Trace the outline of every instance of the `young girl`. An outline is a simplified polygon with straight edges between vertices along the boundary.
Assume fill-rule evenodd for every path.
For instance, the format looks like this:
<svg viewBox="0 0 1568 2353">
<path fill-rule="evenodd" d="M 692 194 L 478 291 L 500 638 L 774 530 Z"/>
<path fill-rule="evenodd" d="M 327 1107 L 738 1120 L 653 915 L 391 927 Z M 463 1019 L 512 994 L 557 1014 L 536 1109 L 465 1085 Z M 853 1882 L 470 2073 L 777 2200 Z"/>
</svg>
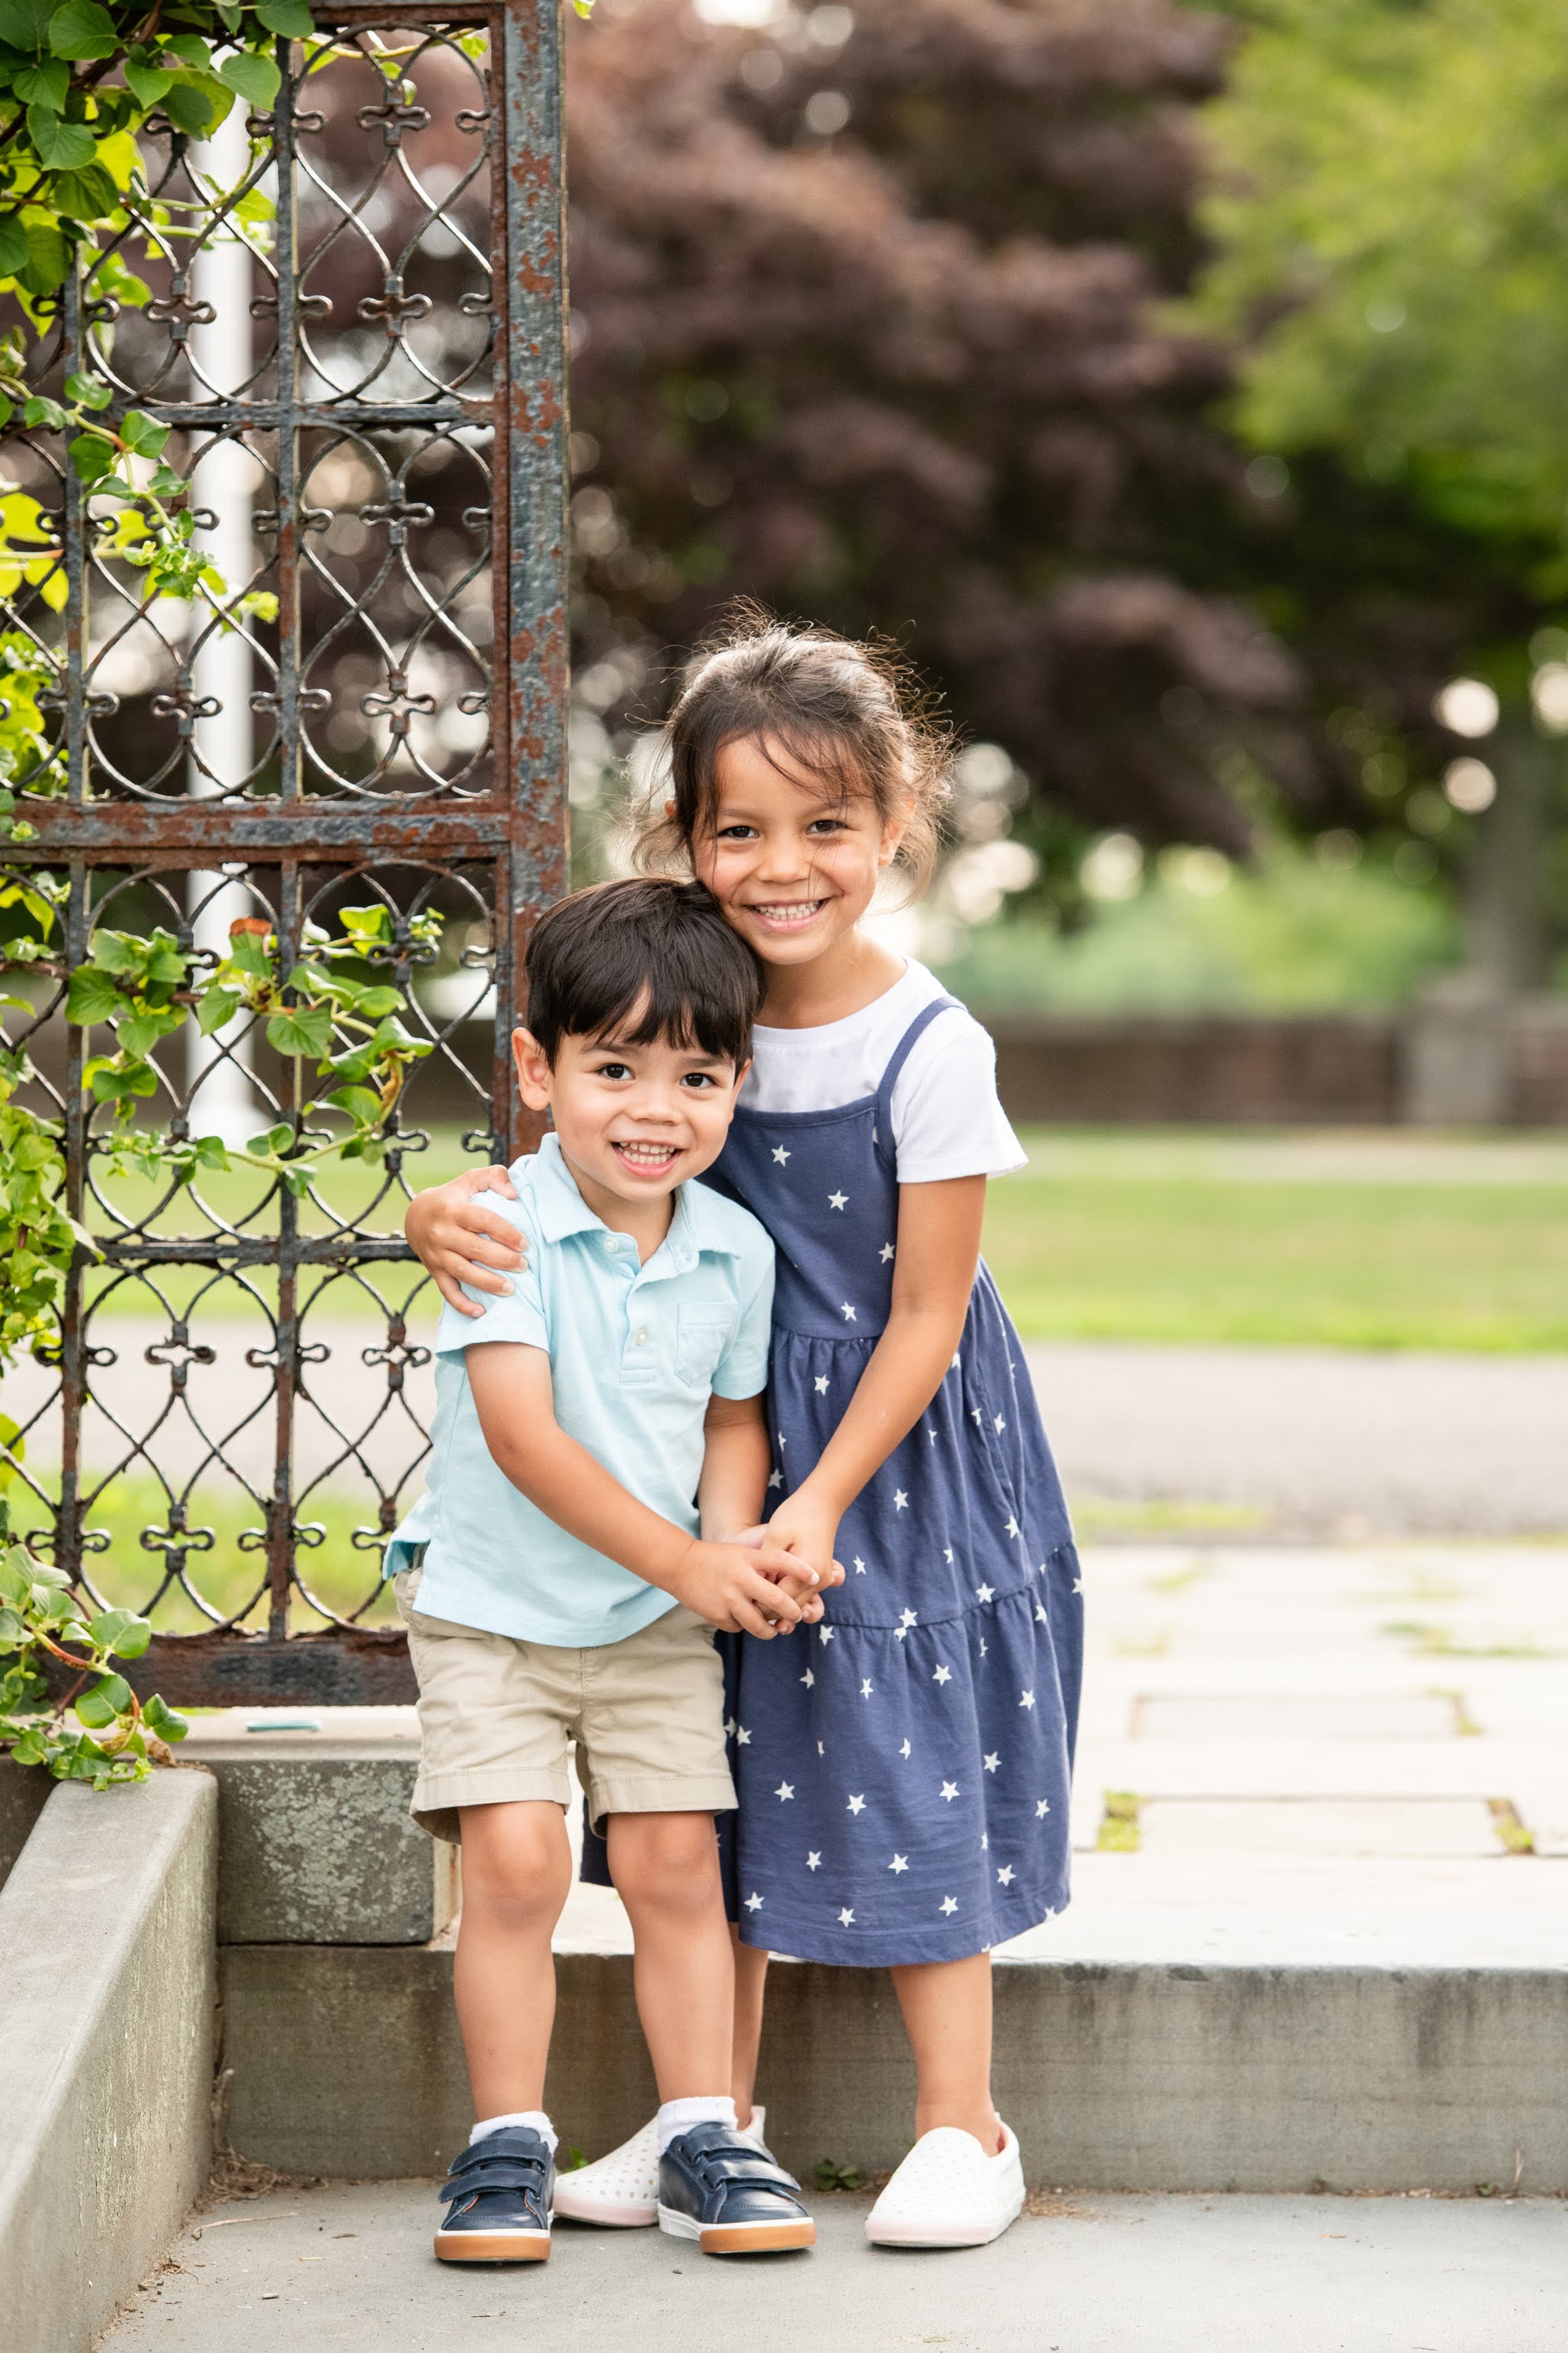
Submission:
<svg viewBox="0 0 1568 2353">
<path fill-rule="evenodd" d="M 881 874 L 897 863 L 922 884 L 931 869 L 950 757 L 947 737 L 908 703 L 900 675 L 878 654 L 828 634 L 745 616 L 696 659 L 666 727 L 671 797 L 639 845 L 639 863 L 696 873 L 763 965 L 767 987 L 752 1062 L 724 1153 L 710 1175 L 768 1227 L 778 1255 L 770 1396 L 774 1447 L 769 1535 L 826 1574 L 837 1556 L 847 1573 L 813 1632 L 789 1643 L 733 1642 L 730 1662 L 732 1762 L 740 1798 L 731 1887 L 741 1947 L 736 2035 L 737 2114 L 750 2110 L 768 1947 L 824 1963 L 889 1967 L 918 2067 L 916 2142 L 871 2211 L 868 2236 L 883 2244 L 984 2243 L 1006 2229 L 1024 2201 L 1019 2150 L 991 2099 L 991 1947 L 1050 1916 L 1068 1902 L 1069 1780 L 1081 1660 L 1081 1602 L 1069 1524 L 1017 1338 L 978 1251 L 986 1180 L 1024 1161 L 995 1093 L 992 1041 L 925 968 L 880 945 L 863 924 Z M 407 1235 L 449 1302 L 476 1314 L 458 1285 L 503 1292 L 516 1233 L 472 1198 L 507 1181 L 496 1169 L 467 1175 L 411 1205 Z M 652 2221 L 642 2136 L 561 2187 L 583 2220 Z"/>
</svg>

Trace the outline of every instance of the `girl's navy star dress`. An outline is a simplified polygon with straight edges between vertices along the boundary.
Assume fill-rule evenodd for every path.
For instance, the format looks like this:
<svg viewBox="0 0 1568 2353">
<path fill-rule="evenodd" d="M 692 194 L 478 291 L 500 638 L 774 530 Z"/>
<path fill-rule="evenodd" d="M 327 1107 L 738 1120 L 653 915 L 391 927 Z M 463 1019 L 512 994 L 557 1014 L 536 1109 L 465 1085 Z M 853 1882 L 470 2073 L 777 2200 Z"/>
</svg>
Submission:
<svg viewBox="0 0 1568 2353">
<path fill-rule="evenodd" d="M 1063 1909 L 1068 1898 L 1070 1777 L 1081 1670 L 1081 1586 L 1068 1514 L 1016 1335 L 982 1262 L 958 1350 L 931 1407 L 846 1513 L 837 1543 L 847 1582 L 827 1596 L 823 1623 L 780 1639 L 721 1638 L 738 1813 L 720 1816 L 728 1905 L 746 1944 L 828 1963 L 869 1966 L 955 1959 L 992 1947 Z M 723 1155 L 705 1180 L 752 1210 L 776 1243 L 777 1269 L 769 1404 L 774 1447 L 770 1507 L 806 1477 L 842 1418 L 889 1314 L 900 1200 L 889 1112 L 893 1088 L 914 1041 L 954 1000 L 925 1006 L 893 1050 L 875 1095 L 830 1110 L 770 1113 L 738 1108 Z M 602 1841 L 588 1841 L 584 1874 L 606 1879 Z"/>
</svg>

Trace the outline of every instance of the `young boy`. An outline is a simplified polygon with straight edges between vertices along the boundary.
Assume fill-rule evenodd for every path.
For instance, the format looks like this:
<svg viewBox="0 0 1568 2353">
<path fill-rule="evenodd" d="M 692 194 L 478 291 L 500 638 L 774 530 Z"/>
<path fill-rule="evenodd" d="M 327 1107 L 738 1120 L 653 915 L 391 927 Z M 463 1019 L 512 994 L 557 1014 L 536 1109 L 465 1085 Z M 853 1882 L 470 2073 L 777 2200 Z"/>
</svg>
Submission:
<svg viewBox="0 0 1568 2353">
<path fill-rule="evenodd" d="M 434 2248 L 447 2262 L 542 2260 L 549 2254 L 556 2139 L 542 2104 L 555 1992 L 551 1938 L 570 1886 L 568 1738 L 634 1927 L 637 2004 L 659 2091 L 659 2224 L 713 2254 L 802 2247 L 816 2238 L 795 2181 L 736 2126 L 729 2083 L 733 1970 L 712 1816 L 737 1802 L 726 1761 L 716 1628 L 767 1639 L 822 1612 L 813 1573 L 779 1548 L 733 1540 L 762 1519 L 770 1459 L 763 1414 L 773 1274 L 772 1243 L 749 1213 L 693 1181 L 720 1154 L 746 1066 L 761 982 L 752 958 L 699 885 L 631 880 L 576 894 L 545 915 L 529 949 L 530 1026 L 512 1040 L 522 1100 L 552 1114 L 553 1133 L 510 1171 L 519 1198 L 498 1206 L 528 1237 L 527 1270 L 477 1323 L 446 1307 L 439 1324 L 430 1484 L 387 1552 L 420 1689 L 422 1758 L 412 1810 L 431 1833 L 462 1840 L 463 1905 L 454 1980 L 478 2122 L 440 2194 L 449 2210 Z"/>
</svg>

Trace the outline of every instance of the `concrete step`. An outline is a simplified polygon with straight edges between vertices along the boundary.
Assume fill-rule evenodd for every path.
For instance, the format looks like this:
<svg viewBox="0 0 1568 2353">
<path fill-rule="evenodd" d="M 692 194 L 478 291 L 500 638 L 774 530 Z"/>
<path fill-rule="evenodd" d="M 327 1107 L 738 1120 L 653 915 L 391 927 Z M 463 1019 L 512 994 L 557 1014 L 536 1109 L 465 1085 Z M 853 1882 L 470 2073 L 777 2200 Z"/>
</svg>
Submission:
<svg viewBox="0 0 1568 2353">
<path fill-rule="evenodd" d="M 437 2205 L 427 2182 L 284 2190 L 202 2214 L 102 2348 L 110 2353 L 268 2353 L 286 2346 L 331 2347 L 333 2353 L 452 2353 L 526 2341 L 570 2353 L 657 2353 L 742 2344 L 756 2353 L 941 2346 L 952 2353 L 1561 2353 L 1568 2213 L 1558 2201 L 1047 2196 L 991 2249 L 908 2255 L 865 2246 L 866 2198 L 816 2197 L 817 2249 L 767 2263 L 714 2262 L 652 2230 L 608 2232 L 559 2226 L 550 2263 L 468 2274 L 437 2265 L 428 2250 Z"/>
</svg>

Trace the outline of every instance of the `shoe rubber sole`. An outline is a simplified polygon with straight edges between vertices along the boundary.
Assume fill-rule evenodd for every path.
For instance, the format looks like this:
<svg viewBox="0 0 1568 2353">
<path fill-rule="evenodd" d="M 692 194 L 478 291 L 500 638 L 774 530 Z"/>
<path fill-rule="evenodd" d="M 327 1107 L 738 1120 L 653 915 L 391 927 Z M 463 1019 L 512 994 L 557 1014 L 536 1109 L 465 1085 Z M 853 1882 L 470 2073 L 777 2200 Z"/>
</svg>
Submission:
<svg viewBox="0 0 1568 2353">
<path fill-rule="evenodd" d="M 719 2255 L 784 2252 L 815 2246 L 816 2235 L 815 2221 L 808 2216 L 795 2217 L 774 2223 L 758 2222 L 705 2225 L 660 2203 L 658 2210 L 658 2227 L 667 2234 L 685 2240 L 699 2242 L 703 2254 Z"/>
<path fill-rule="evenodd" d="M 438 2260 L 448 2263 L 484 2263 L 541 2262 L 549 2258 L 552 2242 L 548 2232 L 509 2231 L 481 2232 L 437 2231 L 434 2240 L 434 2252 Z"/>
<path fill-rule="evenodd" d="M 992 2242 L 1007 2230 L 1023 2211 L 1022 2197 L 993 2222 L 938 2231 L 917 2223 L 876 2222 L 874 2218 L 867 2219 L 866 2236 L 869 2244 L 908 2249 L 937 2249 L 983 2245 Z"/>
</svg>

